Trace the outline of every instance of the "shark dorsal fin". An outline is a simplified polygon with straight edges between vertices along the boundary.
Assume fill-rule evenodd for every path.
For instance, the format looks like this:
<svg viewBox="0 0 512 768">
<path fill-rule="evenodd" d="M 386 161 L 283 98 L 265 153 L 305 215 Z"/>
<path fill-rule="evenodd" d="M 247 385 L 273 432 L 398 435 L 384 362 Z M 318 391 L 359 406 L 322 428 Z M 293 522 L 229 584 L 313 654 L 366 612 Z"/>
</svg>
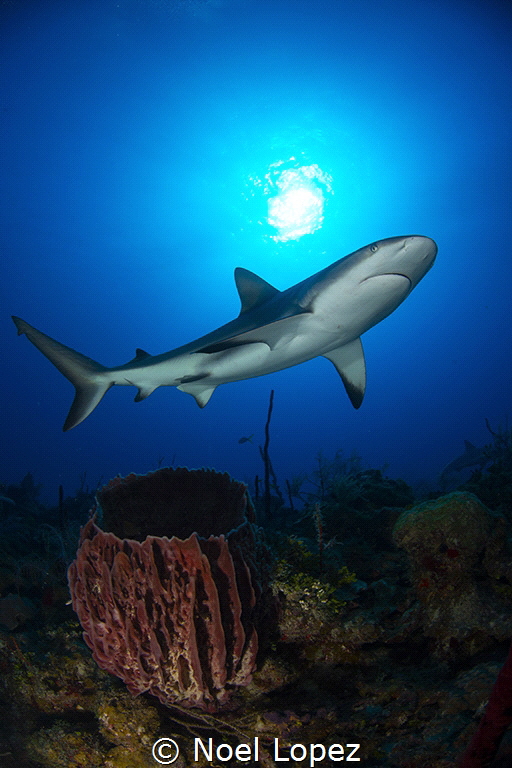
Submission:
<svg viewBox="0 0 512 768">
<path fill-rule="evenodd" d="M 466 451 L 468 451 L 475 450 L 475 446 L 469 441 L 468 440 L 464 440 L 465 447 Z"/>
<path fill-rule="evenodd" d="M 280 292 L 267 282 L 252 272 L 243 268 L 237 267 L 235 270 L 235 281 L 241 303 L 241 308 L 240 315 L 264 303 Z"/>
<path fill-rule="evenodd" d="M 137 362 L 141 361 L 150 357 L 151 357 L 151 355 L 145 351 L 137 347 L 135 357 L 126 364 L 127 365 Z"/>
</svg>

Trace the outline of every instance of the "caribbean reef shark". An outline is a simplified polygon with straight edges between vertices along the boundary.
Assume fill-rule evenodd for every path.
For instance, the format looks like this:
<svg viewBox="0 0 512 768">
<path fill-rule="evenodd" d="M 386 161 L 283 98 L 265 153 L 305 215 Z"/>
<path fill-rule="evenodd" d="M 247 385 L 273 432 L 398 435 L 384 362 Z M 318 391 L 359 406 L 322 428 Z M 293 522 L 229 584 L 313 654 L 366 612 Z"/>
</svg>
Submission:
<svg viewBox="0 0 512 768">
<path fill-rule="evenodd" d="M 447 465 L 440 474 L 440 482 L 442 487 L 456 481 L 458 476 L 462 471 L 474 467 L 478 467 L 481 471 L 492 459 L 488 447 L 476 447 L 469 440 L 464 440 L 465 449 L 463 453 Z"/>
<path fill-rule="evenodd" d="M 134 359 L 123 365 L 108 368 L 45 335 L 18 317 L 13 317 L 19 334 L 23 334 L 74 384 L 76 394 L 63 428 L 64 432 L 81 423 L 96 407 L 108 389 L 114 385 L 138 387 L 136 402 L 146 399 L 158 386 L 173 386 L 193 396 L 201 408 L 207 404 L 216 387 L 221 384 L 269 374 L 323 356 L 330 360 L 338 371 L 353 406 L 358 409 L 363 399 L 366 383 L 365 363 L 360 335 L 381 321 L 399 306 L 432 266 L 437 252 L 436 243 L 428 237 L 414 235 L 384 239 L 366 246 L 282 292 L 245 268 L 235 269 L 235 280 L 241 302 L 241 310 L 238 317 L 201 338 L 163 354 L 153 356 L 137 348 Z"/>
</svg>

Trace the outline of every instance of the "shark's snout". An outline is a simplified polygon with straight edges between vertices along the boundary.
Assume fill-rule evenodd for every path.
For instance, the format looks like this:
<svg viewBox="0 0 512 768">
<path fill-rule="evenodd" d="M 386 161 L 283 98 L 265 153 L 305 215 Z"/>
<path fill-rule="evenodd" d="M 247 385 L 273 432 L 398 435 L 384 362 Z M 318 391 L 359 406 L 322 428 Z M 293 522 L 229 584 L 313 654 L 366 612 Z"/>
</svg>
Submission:
<svg viewBox="0 0 512 768">
<path fill-rule="evenodd" d="M 412 253 L 417 258 L 422 261 L 427 263 L 431 266 L 433 263 L 437 254 L 437 245 L 434 240 L 426 236 L 419 236 L 415 235 L 404 238 L 404 249 Z"/>
<path fill-rule="evenodd" d="M 388 265 L 389 273 L 398 274 L 408 278 L 411 289 L 415 287 L 433 265 L 437 252 L 437 244 L 430 238 L 425 236 L 413 235 L 400 238 L 395 238 L 390 248 L 391 253 Z"/>
<path fill-rule="evenodd" d="M 407 284 L 407 294 L 417 285 L 434 263 L 437 252 L 437 245 L 430 237 L 416 235 L 388 238 L 368 247 L 366 266 L 367 272 L 362 276 L 361 283 L 377 277 L 392 276 L 403 279 L 403 285 Z"/>
</svg>

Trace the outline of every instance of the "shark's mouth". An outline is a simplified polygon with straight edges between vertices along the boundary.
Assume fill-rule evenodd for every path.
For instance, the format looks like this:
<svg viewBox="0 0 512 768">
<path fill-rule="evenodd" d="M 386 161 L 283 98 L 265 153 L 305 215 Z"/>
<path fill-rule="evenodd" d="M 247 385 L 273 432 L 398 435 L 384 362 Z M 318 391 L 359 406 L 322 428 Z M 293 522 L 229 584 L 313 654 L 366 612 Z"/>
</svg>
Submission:
<svg viewBox="0 0 512 768">
<path fill-rule="evenodd" d="M 402 273 L 380 273 L 370 276 L 361 281 L 361 284 L 367 283 L 371 281 L 379 280 L 379 286 L 382 287 L 382 284 L 385 278 L 400 278 L 396 281 L 392 280 L 387 281 L 390 287 L 396 283 L 396 287 L 399 287 L 401 283 L 403 286 L 403 280 L 406 280 L 408 290 L 412 288 L 412 282 L 410 278 L 406 275 Z"/>
<path fill-rule="evenodd" d="M 392 276 L 404 278 L 410 282 L 412 281 L 410 279 L 405 273 L 391 272 L 389 273 L 377 273 L 373 275 L 371 275 L 365 278 L 360 282 L 366 282 L 364 281 L 370 280 L 374 278 Z"/>
</svg>

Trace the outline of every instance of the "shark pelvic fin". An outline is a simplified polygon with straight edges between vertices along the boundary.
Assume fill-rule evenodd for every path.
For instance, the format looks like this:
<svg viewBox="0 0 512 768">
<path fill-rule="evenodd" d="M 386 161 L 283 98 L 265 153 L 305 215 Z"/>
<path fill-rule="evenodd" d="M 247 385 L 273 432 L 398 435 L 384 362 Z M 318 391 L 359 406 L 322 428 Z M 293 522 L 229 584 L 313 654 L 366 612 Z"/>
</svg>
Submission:
<svg viewBox="0 0 512 768">
<path fill-rule="evenodd" d="M 359 337 L 353 341 L 337 348 L 323 355 L 333 363 L 341 378 L 345 387 L 347 394 L 354 408 L 359 408 L 362 403 L 365 391 L 366 383 L 366 371 L 364 355 L 362 344 Z"/>
<path fill-rule="evenodd" d="M 139 402 L 147 398 L 157 387 L 153 385 L 146 385 L 144 386 L 139 386 L 137 394 L 134 399 L 134 402 Z"/>
<path fill-rule="evenodd" d="M 204 379 L 208 379 L 208 375 L 197 376 L 184 379 L 181 384 L 177 386 L 177 389 L 191 395 L 195 398 L 196 402 L 200 408 L 204 408 L 208 402 L 216 387 L 216 385 L 208 384 Z"/>
<path fill-rule="evenodd" d="M 244 268 L 236 267 L 234 276 L 241 303 L 241 308 L 240 315 L 266 302 L 280 292 L 267 282 L 254 273 Z"/>
<path fill-rule="evenodd" d="M 76 394 L 62 430 L 67 431 L 81 422 L 91 413 L 107 391 L 114 384 L 103 375 L 108 369 L 98 363 L 76 351 L 60 343 L 31 326 L 20 318 L 13 316 L 13 320 L 18 330 L 19 335 L 25 333 L 30 341 L 40 350 L 75 387 Z"/>
</svg>

